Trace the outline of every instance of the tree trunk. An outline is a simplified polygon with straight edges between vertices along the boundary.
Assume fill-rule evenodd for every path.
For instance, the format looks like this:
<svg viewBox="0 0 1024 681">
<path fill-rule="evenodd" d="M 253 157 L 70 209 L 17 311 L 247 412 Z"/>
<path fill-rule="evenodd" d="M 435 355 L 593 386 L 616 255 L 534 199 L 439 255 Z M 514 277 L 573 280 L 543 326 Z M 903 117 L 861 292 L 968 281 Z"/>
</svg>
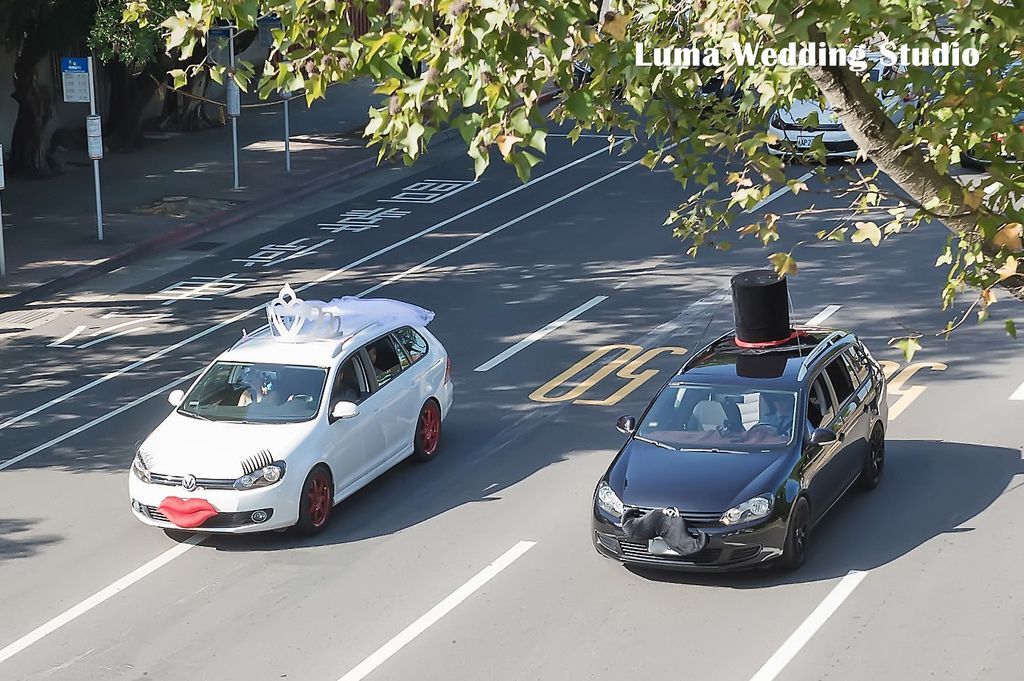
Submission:
<svg viewBox="0 0 1024 681">
<path fill-rule="evenodd" d="M 204 98 L 209 80 L 205 71 L 200 71 L 199 75 L 189 81 L 181 94 L 168 88 L 159 125 L 162 130 L 194 131 L 223 126 L 224 120 L 223 116 L 211 117 L 206 112 L 206 108 L 220 108 L 213 104 L 208 105 L 200 98 Z"/>
<path fill-rule="evenodd" d="M 144 122 L 143 117 L 144 111 L 158 89 L 158 82 L 154 79 L 149 66 L 138 74 L 132 74 L 128 66 L 119 61 L 108 63 L 107 70 L 110 80 L 111 91 L 107 133 L 111 149 L 115 151 L 128 151 L 139 148 L 143 143 Z"/>
<path fill-rule="evenodd" d="M 940 173 L 917 146 L 904 144 L 898 128 L 886 114 L 876 96 L 868 92 L 859 76 L 847 69 L 839 67 L 817 66 L 806 70 L 853 139 L 882 172 L 894 181 L 913 201 L 922 207 L 937 197 L 941 203 L 930 211 L 952 234 L 965 236 L 971 241 L 979 241 L 985 254 L 992 257 L 999 251 L 984 235 L 978 221 L 990 213 L 984 204 L 975 209 L 967 204 L 964 187 L 950 176 Z M 1024 300 L 1024 279 L 1018 275 L 1003 281 L 1002 285 L 1019 299 Z M 812 34 L 811 39 L 823 39 Z"/>
<path fill-rule="evenodd" d="M 26 37 L 17 56 L 14 67 L 14 78 L 12 98 L 18 103 L 18 112 L 12 135 L 9 166 L 12 173 L 32 177 L 47 177 L 52 173 L 48 167 L 42 134 L 53 113 L 53 101 L 51 96 L 39 86 L 36 70 L 39 63 L 47 53 L 39 34 L 35 32 Z"/>
</svg>

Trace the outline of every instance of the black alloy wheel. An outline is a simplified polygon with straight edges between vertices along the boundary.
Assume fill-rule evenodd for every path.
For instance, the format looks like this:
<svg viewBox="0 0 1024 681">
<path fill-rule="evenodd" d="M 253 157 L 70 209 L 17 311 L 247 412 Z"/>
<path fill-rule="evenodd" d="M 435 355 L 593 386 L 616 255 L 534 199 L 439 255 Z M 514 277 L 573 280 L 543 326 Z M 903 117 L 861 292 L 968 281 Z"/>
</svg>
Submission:
<svg viewBox="0 0 1024 681">
<path fill-rule="evenodd" d="M 783 554 L 778 563 L 780 569 L 787 571 L 797 570 L 804 563 L 811 533 L 810 510 L 809 502 L 803 497 L 799 497 L 793 507 L 789 521 Z"/>
<path fill-rule="evenodd" d="M 876 425 L 872 433 L 869 443 L 869 451 L 857 482 L 859 488 L 863 490 L 872 490 L 879 484 L 884 469 L 885 457 L 885 439 L 884 430 L 881 425 Z"/>
</svg>

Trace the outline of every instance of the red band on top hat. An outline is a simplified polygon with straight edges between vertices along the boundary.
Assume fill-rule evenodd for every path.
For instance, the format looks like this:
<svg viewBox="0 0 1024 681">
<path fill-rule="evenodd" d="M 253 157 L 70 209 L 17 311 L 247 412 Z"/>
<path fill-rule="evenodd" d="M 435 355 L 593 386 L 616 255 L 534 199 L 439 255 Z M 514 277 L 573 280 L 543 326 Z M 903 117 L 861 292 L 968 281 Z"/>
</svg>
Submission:
<svg viewBox="0 0 1024 681">
<path fill-rule="evenodd" d="M 804 331 L 794 330 L 785 338 L 780 340 L 764 342 L 753 342 L 743 341 L 738 338 L 734 338 L 734 342 L 738 347 L 751 349 L 768 348 L 775 347 L 783 345 L 800 336 L 804 335 Z"/>
</svg>

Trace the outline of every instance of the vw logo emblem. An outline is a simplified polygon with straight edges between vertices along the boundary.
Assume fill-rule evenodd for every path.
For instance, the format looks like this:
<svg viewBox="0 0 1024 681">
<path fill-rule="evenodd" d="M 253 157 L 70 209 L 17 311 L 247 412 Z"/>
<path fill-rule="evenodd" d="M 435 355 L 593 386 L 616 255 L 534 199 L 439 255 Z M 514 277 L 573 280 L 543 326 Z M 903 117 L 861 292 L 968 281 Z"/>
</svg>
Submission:
<svg viewBox="0 0 1024 681">
<path fill-rule="evenodd" d="M 188 491 L 192 491 L 195 490 L 197 485 L 195 476 L 191 474 L 186 474 L 183 478 L 181 483 L 183 488 Z"/>
</svg>

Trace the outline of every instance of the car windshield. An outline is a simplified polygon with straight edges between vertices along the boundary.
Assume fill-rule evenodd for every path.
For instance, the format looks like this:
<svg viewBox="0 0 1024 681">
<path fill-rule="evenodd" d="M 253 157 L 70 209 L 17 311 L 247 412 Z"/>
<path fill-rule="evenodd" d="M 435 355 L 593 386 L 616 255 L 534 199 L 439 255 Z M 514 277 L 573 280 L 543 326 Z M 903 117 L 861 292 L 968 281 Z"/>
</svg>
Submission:
<svg viewBox="0 0 1024 681">
<path fill-rule="evenodd" d="M 669 385 L 657 397 L 635 434 L 639 439 L 674 448 L 699 449 L 723 449 L 733 451 L 761 451 L 780 447 L 793 442 L 796 405 L 796 394 L 788 391 L 762 390 L 728 386 L 688 385 Z"/>
<path fill-rule="evenodd" d="M 216 362 L 185 397 L 178 411 L 185 415 L 206 420 L 251 423 L 275 423 L 308 421 L 317 415 L 328 372 L 323 368 L 273 364 L 259 364 L 235 362 Z"/>
</svg>

